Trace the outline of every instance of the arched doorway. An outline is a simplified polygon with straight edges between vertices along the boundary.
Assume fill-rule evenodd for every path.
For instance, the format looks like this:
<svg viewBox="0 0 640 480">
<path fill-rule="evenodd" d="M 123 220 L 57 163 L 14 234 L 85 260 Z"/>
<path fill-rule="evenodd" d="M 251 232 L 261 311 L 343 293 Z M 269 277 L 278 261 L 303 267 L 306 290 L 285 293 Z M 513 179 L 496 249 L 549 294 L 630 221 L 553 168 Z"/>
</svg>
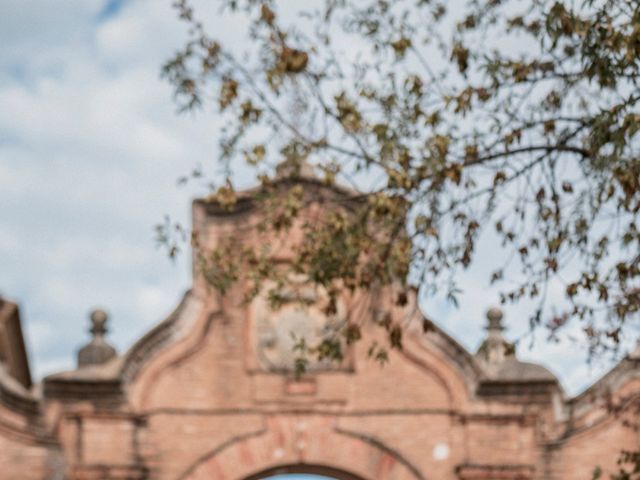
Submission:
<svg viewBox="0 0 640 480">
<path fill-rule="evenodd" d="M 264 480 L 276 475 L 303 473 L 322 476 L 337 480 L 426 480 L 419 470 L 394 449 L 374 438 L 336 427 L 336 418 L 328 416 L 275 415 L 265 418 L 265 429 L 239 437 L 217 447 L 202 455 L 178 476 L 175 480 Z"/>
<path fill-rule="evenodd" d="M 309 465 L 292 465 L 290 466 L 283 466 L 269 469 L 247 477 L 245 480 L 366 480 L 349 472 L 329 467 Z"/>
<path fill-rule="evenodd" d="M 286 474 L 280 475 L 280 474 L 273 476 L 265 477 L 264 480 L 333 480 L 329 477 L 316 475 L 303 473 L 304 474 Z"/>
<path fill-rule="evenodd" d="M 329 477 L 310 474 L 302 473 L 304 474 L 284 474 L 280 475 L 280 474 L 273 476 L 265 477 L 264 480 L 334 480 Z"/>
</svg>

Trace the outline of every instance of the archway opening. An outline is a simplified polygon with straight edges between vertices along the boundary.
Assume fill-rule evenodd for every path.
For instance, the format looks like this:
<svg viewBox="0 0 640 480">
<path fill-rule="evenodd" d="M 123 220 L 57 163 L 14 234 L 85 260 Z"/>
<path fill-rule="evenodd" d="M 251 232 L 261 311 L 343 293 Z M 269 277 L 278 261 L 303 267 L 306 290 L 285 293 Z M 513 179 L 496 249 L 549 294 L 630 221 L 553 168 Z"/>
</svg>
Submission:
<svg viewBox="0 0 640 480">
<path fill-rule="evenodd" d="M 247 477 L 245 480 L 366 480 L 351 473 L 329 467 L 322 466 L 302 465 L 292 465 L 273 468 Z"/>
<path fill-rule="evenodd" d="M 289 473 L 287 474 L 278 474 L 273 476 L 265 477 L 264 476 L 264 480 L 334 480 L 333 477 L 322 476 L 318 475 L 301 473 L 300 474 L 296 473 Z"/>
</svg>

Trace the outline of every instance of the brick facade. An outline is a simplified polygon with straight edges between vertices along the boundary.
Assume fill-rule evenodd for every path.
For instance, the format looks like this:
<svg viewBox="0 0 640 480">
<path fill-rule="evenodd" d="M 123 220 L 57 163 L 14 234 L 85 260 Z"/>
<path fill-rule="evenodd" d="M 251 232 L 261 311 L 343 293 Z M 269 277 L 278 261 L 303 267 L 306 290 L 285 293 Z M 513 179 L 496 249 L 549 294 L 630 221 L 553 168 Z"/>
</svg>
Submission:
<svg viewBox="0 0 640 480">
<path fill-rule="evenodd" d="M 247 480 L 278 472 L 325 473 L 340 479 L 392 480 L 590 480 L 594 468 L 613 469 L 619 450 L 640 447 L 638 433 L 627 425 L 637 420 L 637 402 L 640 391 L 640 356 L 631 355 L 581 396 L 568 398 L 555 378 L 544 368 L 516 360 L 502 334 L 501 313 L 491 310 L 488 338 L 476 355 L 469 353 L 435 325 L 423 333 L 424 318 L 413 302 L 402 310 L 395 306 L 389 289 L 341 298 L 342 315 L 365 319 L 384 313 L 403 320 L 407 326 L 403 351 L 393 351 L 389 363 L 382 368 L 366 356 L 371 340 L 384 341 L 383 333 L 369 321 L 363 337 L 340 366 L 319 365 L 299 380 L 274 366 L 284 365 L 288 352 L 280 324 L 293 325 L 301 318 L 309 332 L 317 328 L 318 312 L 271 311 L 262 303 L 246 304 L 242 285 L 237 285 L 223 297 L 210 290 L 195 273 L 193 286 L 173 313 L 120 356 L 107 349 L 99 315 L 94 315 L 94 338 L 91 349 L 83 351 L 83 367 L 47 377 L 39 387 L 30 384 L 15 305 L 3 300 L 0 319 L 0 480 L 62 479 Z M 213 245 L 222 238 L 238 238 L 245 242 L 273 241 L 251 233 L 259 212 L 249 192 L 231 213 L 201 200 L 194 203 L 194 228 L 200 236 L 200 249 Z M 329 202 L 348 205 L 350 192 L 326 187 L 313 179 L 302 178 L 312 212 Z M 281 260 L 287 260 L 287 242 L 295 241 L 295 233 L 282 243 Z"/>
</svg>

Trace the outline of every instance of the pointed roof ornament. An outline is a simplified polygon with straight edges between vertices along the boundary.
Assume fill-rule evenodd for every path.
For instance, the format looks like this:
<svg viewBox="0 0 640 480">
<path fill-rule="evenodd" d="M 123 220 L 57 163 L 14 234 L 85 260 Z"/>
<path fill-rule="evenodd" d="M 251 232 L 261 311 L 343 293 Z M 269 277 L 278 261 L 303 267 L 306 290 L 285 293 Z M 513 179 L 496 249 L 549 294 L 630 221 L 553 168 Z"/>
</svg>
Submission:
<svg viewBox="0 0 640 480">
<path fill-rule="evenodd" d="M 519 361 L 516 356 L 515 344 L 507 340 L 503 334 L 505 327 L 503 323 L 503 313 L 501 309 L 494 307 L 487 310 L 487 335 L 476 354 L 476 358 L 479 359 L 492 381 L 507 382 L 551 382 L 556 384 L 557 380 L 553 374 L 544 367 L 537 364 Z"/>
<path fill-rule="evenodd" d="M 304 178 L 309 179 L 318 179 L 312 166 L 305 157 L 299 156 L 286 158 L 276 166 L 276 179 L 279 180 L 291 178 L 294 179 Z"/>
<path fill-rule="evenodd" d="M 502 322 L 503 316 L 502 310 L 496 307 L 488 309 L 486 316 L 488 321 L 486 328 L 488 334 L 479 349 L 477 355 L 489 365 L 496 365 L 500 364 L 508 357 L 512 357 L 515 353 L 515 349 L 514 345 L 506 340 L 503 335 L 505 328 Z"/>
<path fill-rule="evenodd" d="M 104 338 L 108 330 L 106 326 L 108 319 L 108 315 L 103 309 L 94 309 L 89 316 L 92 324 L 90 331 L 93 337 L 90 342 L 79 350 L 78 355 L 78 366 L 82 367 L 90 365 L 97 365 L 105 363 L 112 358 L 116 356 L 116 351 L 112 346 L 108 344 Z"/>
<path fill-rule="evenodd" d="M 505 328 L 502 323 L 503 315 L 502 310 L 496 307 L 491 307 L 487 312 L 488 326 L 486 327 L 489 332 L 502 332 Z"/>
</svg>

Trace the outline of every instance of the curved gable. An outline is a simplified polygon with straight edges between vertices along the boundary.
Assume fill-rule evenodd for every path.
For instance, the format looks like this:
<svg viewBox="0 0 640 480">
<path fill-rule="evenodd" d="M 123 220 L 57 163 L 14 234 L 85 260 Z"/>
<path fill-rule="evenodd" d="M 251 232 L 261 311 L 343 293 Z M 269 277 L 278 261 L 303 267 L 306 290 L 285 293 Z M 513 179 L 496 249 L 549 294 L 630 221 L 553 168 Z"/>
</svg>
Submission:
<svg viewBox="0 0 640 480">
<path fill-rule="evenodd" d="M 308 374 L 300 383 L 288 376 L 262 369 L 258 365 L 250 344 L 252 333 L 251 310 L 245 305 L 230 307 L 234 301 L 219 302 L 215 295 L 203 298 L 190 291 L 174 312 L 133 346 L 123 357 L 120 375 L 129 397 L 129 403 L 137 410 L 180 408 L 248 408 L 266 404 L 302 404 L 311 402 L 320 407 L 340 404 L 344 408 L 432 408 L 446 411 L 459 408 L 468 403 L 481 376 L 481 371 L 474 358 L 449 336 L 433 324 L 427 334 L 421 330 L 425 320 L 419 311 L 415 311 L 409 325 L 403 350 L 391 352 L 391 361 L 383 367 L 366 357 L 371 341 L 386 341 L 375 328 L 371 328 L 350 354 L 350 367 Z M 381 392 L 393 392 L 390 397 Z"/>
<path fill-rule="evenodd" d="M 175 311 L 120 356 L 45 379 L 43 392 L 50 429 L 57 433 L 69 464 L 69 478 L 129 478 L 143 480 L 251 479 L 270 471 L 333 472 L 346 479 L 461 480 L 496 478 L 519 480 L 546 479 L 548 471 L 561 478 L 575 478 L 566 467 L 572 463 L 591 467 L 586 446 L 590 438 L 608 442 L 609 451 L 630 440 L 601 409 L 605 420 L 577 432 L 571 419 L 562 417 L 562 391 L 555 377 L 540 366 L 519 362 L 509 341 L 502 334 L 501 311 L 489 311 L 486 341 L 474 356 L 419 311 L 414 291 L 407 307 L 396 306 L 394 286 L 343 294 L 331 319 L 321 308 L 324 292 L 295 279 L 281 293 L 283 306 L 275 310 L 259 298 L 247 304 L 240 281 L 221 296 L 199 276 L 194 261 L 194 284 Z M 198 248 L 211 248 L 223 241 L 246 241 L 258 245 L 268 240 L 251 231 L 260 215 L 258 190 L 242 193 L 231 211 L 208 201 L 194 201 L 194 229 L 199 235 Z M 328 324 L 340 326 L 347 321 L 360 325 L 362 340 L 348 347 L 340 365 L 311 360 L 308 371 L 298 379 L 289 366 L 293 364 L 291 332 L 317 338 Z M 312 178 L 278 179 L 271 185 L 276 190 L 295 181 L 303 185 L 312 212 L 329 206 L 348 209 L 363 199 L 352 192 L 327 186 Z M 371 344 L 388 345 L 387 319 L 403 327 L 402 348 L 389 350 L 390 361 L 382 367 L 368 356 Z M 618 370 L 603 382 L 637 393 L 636 378 Z M 277 261 L 290 261 L 289 244 L 301 240 L 295 228 L 272 253 Z M 572 403 L 577 411 L 583 402 L 579 398 Z M 304 308 L 295 300 L 305 298 Z"/>
</svg>

